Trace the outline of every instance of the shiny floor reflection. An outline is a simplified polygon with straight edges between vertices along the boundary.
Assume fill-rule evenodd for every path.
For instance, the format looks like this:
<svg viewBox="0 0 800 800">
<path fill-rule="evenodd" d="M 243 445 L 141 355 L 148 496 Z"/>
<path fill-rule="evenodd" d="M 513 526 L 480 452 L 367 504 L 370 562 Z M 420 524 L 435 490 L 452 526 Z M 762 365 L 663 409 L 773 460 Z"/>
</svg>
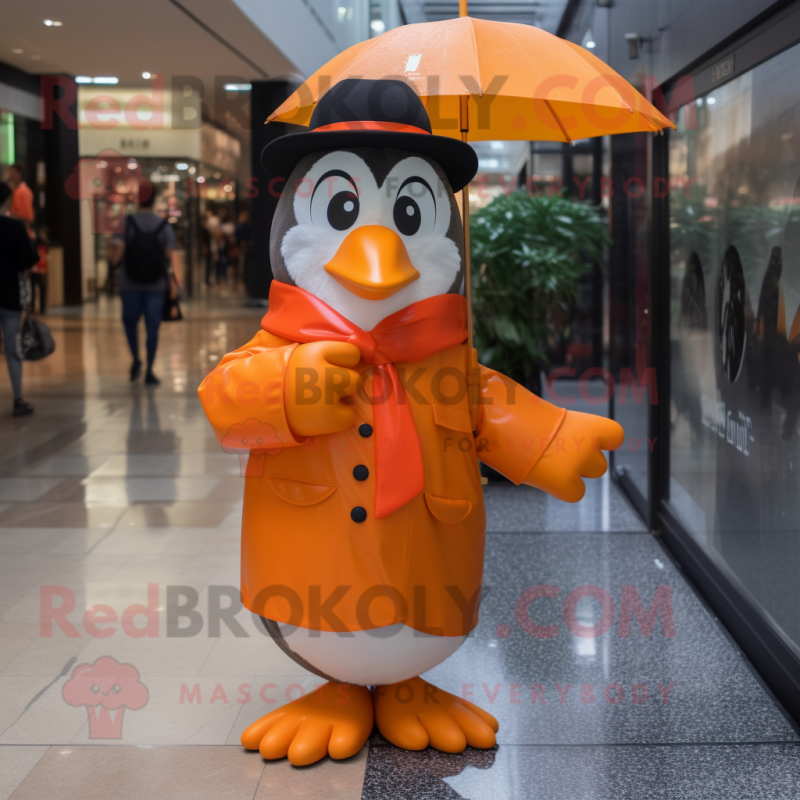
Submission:
<svg viewBox="0 0 800 800">
<path fill-rule="evenodd" d="M 217 299 L 187 306 L 185 322 L 163 326 L 157 370 L 164 384 L 156 391 L 127 383 L 129 361 L 115 303 L 48 317 L 59 347 L 52 358 L 25 367 L 25 393 L 37 407 L 33 417 L 0 422 L 0 798 L 266 797 L 467 798 L 794 798 L 800 796 L 798 737 L 751 670 L 613 483 L 606 478 L 591 485 L 582 504 L 570 507 L 531 489 L 489 485 L 486 593 L 479 626 L 456 655 L 425 676 L 447 690 L 470 697 L 497 715 L 502 725 L 497 749 L 453 755 L 400 752 L 375 735 L 366 749 L 345 763 L 323 762 L 300 771 L 241 750 L 238 736 L 256 718 L 319 683 L 276 648 L 248 613 L 239 610 L 231 628 L 214 611 L 237 602 L 242 482 L 238 457 L 221 451 L 196 400 L 195 387 L 222 354 L 251 338 L 262 311 L 242 309 L 233 300 Z M 148 696 L 143 706 L 132 695 L 118 714 L 95 714 L 65 689 L 77 665 L 97 665 L 107 658 L 133 667 Z M 170 601 L 196 610 L 199 627 L 180 634 L 165 611 Z"/>
</svg>

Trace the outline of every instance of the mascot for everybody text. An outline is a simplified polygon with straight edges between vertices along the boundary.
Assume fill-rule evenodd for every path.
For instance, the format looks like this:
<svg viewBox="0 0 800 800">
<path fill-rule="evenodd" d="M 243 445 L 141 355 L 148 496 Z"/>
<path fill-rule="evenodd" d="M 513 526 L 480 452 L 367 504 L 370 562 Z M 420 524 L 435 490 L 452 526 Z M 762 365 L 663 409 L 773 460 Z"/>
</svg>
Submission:
<svg viewBox="0 0 800 800">
<path fill-rule="evenodd" d="M 431 746 L 449 753 L 494 746 L 498 722 L 488 713 L 418 677 L 455 652 L 478 622 L 486 521 L 478 459 L 512 479 L 573 502 L 584 496 L 583 478 L 599 478 L 607 468 L 601 450 L 620 446 L 623 430 L 610 420 L 554 407 L 492 369 L 479 368 L 477 427 L 471 420 L 462 226 L 454 195 L 477 173 L 477 157 L 466 143 L 433 135 L 426 110 L 414 91 L 401 81 L 346 80 L 332 87 L 318 103 L 307 132 L 283 136 L 266 147 L 262 161 L 270 174 L 288 176 L 270 229 L 274 279 L 262 328 L 249 343 L 224 357 L 198 390 L 205 410 L 219 440 L 255 429 L 241 440 L 251 449 L 244 489 L 241 586 L 244 605 L 260 616 L 276 643 L 297 662 L 326 681 L 320 689 L 267 714 L 244 731 L 242 744 L 269 759 L 288 757 L 294 765 L 310 764 L 327 755 L 344 759 L 360 751 L 375 725 L 387 740 L 411 751 Z"/>
</svg>

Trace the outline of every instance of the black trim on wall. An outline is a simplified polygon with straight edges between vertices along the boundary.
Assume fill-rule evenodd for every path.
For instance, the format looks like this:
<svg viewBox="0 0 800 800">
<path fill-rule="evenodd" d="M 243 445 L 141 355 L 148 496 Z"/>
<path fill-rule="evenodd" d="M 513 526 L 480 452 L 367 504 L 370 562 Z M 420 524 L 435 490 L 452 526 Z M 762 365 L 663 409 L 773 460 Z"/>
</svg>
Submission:
<svg viewBox="0 0 800 800">
<path fill-rule="evenodd" d="M 39 76 L 30 74 L 22 71 L 4 62 L 0 62 L 0 83 L 1 83 L 37 96 L 39 95 Z"/>
<path fill-rule="evenodd" d="M 669 468 L 670 396 L 670 262 L 669 193 L 662 197 L 660 187 L 669 186 L 669 133 L 651 138 L 649 149 L 648 195 L 649 205 L 649 247 L 651 262 L 651 364 L 655 371 L 658 396 L 655 403 L 651 397 L 649 428 L 652 440 L 656 433 L 657 439 L 649 456 L 649 487 L 648 522 L 651 530 L 658 529 L 658 513 L 663 497 L 668 496 Z"/>
<path fill-rule="evenodd" d="M 629 179 L 645 176 L 650 187 L 652 135 L 643 133 L 611 136 L 610 152 L 611 178 L 613 191 L 610 197 L 609 213 L 612 239 L 608 257 L 609 284 L 609 370 L 614 377 L 619 376 L 622 368 L 634 368 L 632 349 L 635 341 L 637 324 L 635 311 L 637 274 L 636 267 L 641 258 L 640 248 L 644 251 L 645 267 L 648 272 L 648 282 L 652 283 L 652 265 L 651 206 L 647 198 L 630 196 L 623 188 Z M 611 462 L 614 476 L 650 529 L 654 528 L 654 516 L 650 498 L 652 494 L 649 487 L 646 496 L 628 474 L 628 467 L 617 462 L 616 453 L 611 453 Z M 640 244 L 637 235 L 640 229 L 637 223 L 639 216 L 635 207 L 642 203 L 647 204 L 642 215 L 646 221 L 647 241 Z M 617 419 L 615 395 L 609 399 L 609 414 L 612 419 Z M 652 335 L 647 344 L 648 366 L 652 366 Z M 652 439 L 652 418 L 649 414 L 646 423 Z M 652 287 L 647 287 L 651 298 L 648 313 L 652 314 Z M 645 194 L 652 194 L 651 189 L 645 188 Z"/>
<path fill-rule="evenodd" d="M 82 303 L 82 280 L 80 218 L 80 200 L 70 197 L 65 188 L 68 179 L 76 170 L 79 159 L 78 129 L 65 123 L 58 114 L 53 114 L 52 128 L 43 130 L 44 158 L 46 165 L 46 218 L 51 245 L 60 245 L 63 249 L 63 284 L 65 305 L 77 305 Z M 53 88 L 59 97 L 67 88 L 74 92 L 75 100 L 69 106 L 70 113 L 77 119 L 77 90 L 72 78 L 61 76 L 62 86 Z"/>
<path fill-rule="evenodd" d="M 769 687 L 795 721 L 800 722 L 800 660 L 765 620 L 761 614 L 702 549 L 674 516 L 667 505 L 663 502 L 659 516 L 662 526 L 662 540 L 684 569 L 702 596 L 727 629 Z"/>
</svg>

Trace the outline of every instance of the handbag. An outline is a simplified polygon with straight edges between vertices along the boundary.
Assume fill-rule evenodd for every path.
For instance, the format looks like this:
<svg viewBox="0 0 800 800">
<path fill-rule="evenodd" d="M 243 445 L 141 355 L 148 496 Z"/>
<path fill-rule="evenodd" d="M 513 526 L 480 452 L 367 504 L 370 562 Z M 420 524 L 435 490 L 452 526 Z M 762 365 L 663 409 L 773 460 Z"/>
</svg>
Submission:
<svg viewBox="0 0 800 800">
<path fill-rule="evenodd" d="M 49 327 L 40 321 L 26 314 L 20 329 L 15 338 L 15 348 L 18 359 L 26 361 L 34 361 L 42 359 L 51 354 L 55 349 L 55 343 Z"/>
<path fill-rule="evenodd" d="M 179 286 L 174 275 L 168 276 L 169 287 L 166 293 L 162 315 L 162 322 L 178 321 L 183 319 L 178 299 L 179 295 Z"/>
</svg>

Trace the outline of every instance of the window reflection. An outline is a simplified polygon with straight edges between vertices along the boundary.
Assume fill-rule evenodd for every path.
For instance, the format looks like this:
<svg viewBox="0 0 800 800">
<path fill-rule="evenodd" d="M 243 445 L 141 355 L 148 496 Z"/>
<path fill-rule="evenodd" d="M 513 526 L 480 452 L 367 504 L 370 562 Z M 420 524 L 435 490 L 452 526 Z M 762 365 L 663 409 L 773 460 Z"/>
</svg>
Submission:
<svg viewBox="0 0 800 800">
<path fill-rule="evenodd" d="M 696 101 L 696 127 L 687 129 L 685 115 L 670 140 L 671 318 L 671 421 L 669 503 L 677 519 L 751 600 L 789 645 L 800 654 L 800 620 L 795 612 L 800 598 L 800 434 L 800 138 L 800 111 L 796 89 L 800 76 L 800 47 L 794 47 Z"/>
<path fill-rule="evenodd" d="M 730 382 L 736 381 L 741 372 L 747 336 L 745 328 L 745 308 L 747 303 L 743 269 L 736 247 L 730 246 L 725 253 L 719 273 L 717 292 L 717 333 L 723 372 Z"/>
</svg>

